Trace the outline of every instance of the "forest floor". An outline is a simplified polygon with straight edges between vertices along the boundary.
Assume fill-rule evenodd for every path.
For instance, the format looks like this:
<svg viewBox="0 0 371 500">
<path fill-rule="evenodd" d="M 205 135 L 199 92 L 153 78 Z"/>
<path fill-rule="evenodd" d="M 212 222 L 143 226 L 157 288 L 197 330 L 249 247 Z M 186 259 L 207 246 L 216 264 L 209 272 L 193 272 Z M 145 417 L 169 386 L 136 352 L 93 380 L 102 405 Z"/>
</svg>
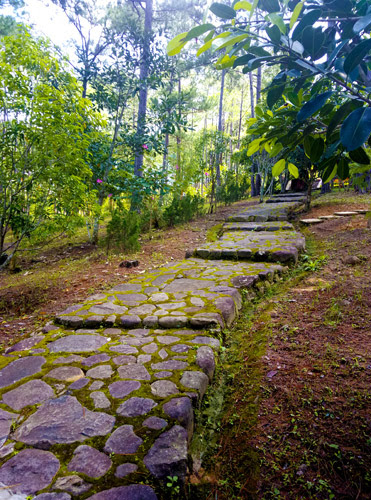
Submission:
<svg viewBox="0 0 371 500">
<path fill-rule="evenodd" d="M 202 468 L 190 478 L 191 499 L 288 499 L 347 499 L 371 499 L 371 233 L 364 215 L 330 220 L 303 230 L 307 239 L 307 253 L 287 280 L 276 285 L 269 294 L 246 306 L 232 331 L 227 334 L 226 348 L 215 379 L 215 397 L 205 402 L 201 420 L 205 442 L 212 445 L 204 453 L 209 455 Z M 370 208 L 371 197 L 337 193 L 319 197 L 306 217 L 329 215 L 336 211 Z M 224 400 L 223 413 L 217 418 L 216 406 L 220 406 L 221 394 Z"/>
<path fill-rule="evenodd" d="M 165 265 L 169 262 L 183 259 L 187 250 L 192 248 L 206 240 L 207 231 L 215 226 L 224 222 L 229 215 L 248 206 L 256 204 L 255 199 L 218 207 L 216 213 L 205 215 L 189 223 L 169 228 L 154 230 L 141 236 L 141 251 L 131 255 L 109 252 L 102 246 L 95 246 L 89 243 L 87 232 L 82 228 L 73 236 L 62 236 L 40 250 L 36 250 L 29 254 L 24 253 L 17 259 L 17 267 L 21 270 L 16 273 L 6 271 L 0 272 L 0 351 L 53 319 L 55 315 L 70 305 L 80 302 L 90 295 L 127 281 L 137 274 L 142 274 L 147 270 Z M 128 260 L 139 260 L 139 266 L 131 268 L 120 267 L 121 262 Z M 101 240 L 104 241 L 105 227 L 101 231 Z"/>
</svg>

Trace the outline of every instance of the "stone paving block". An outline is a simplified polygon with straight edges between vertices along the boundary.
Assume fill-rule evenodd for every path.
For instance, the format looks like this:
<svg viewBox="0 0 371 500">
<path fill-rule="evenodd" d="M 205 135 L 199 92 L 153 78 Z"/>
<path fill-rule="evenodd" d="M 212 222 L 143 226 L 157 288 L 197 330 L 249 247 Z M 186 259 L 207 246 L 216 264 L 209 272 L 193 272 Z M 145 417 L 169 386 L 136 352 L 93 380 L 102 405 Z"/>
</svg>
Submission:
<svg viewBox="0 0 371 500">
<path fill-rule="evenodd" d="M 289 262 L 296 263 L 299 252 L 305 250 L 305 239 L 301 234 L 294 231 L 264 232 L 236 232 L 225 233 L 218 241 L 204 244 L 203 246 L 195 249 L 194 254 L 198 256 L 204 255 L 205 258 L 213 258 L 224 259 L 229 258 L 229 252 L 233 253 L 235 259 L 250 260 L 263 260 L 273 262 Z"/>
<path fill-rule="evenodd" d="M 267 222 L 231 222 L 224 224 L 223 229 L 225 231 L 254 231 L 258 232 L 265 231 L 275 231 L 286 230 L 293 231 L 294 229 L 293 225 L 285 221 L 271 221 Z"/>
<path fill-rule="evenodd" d="M 285 201 L 285 202 L 265 204 L 261 204 L 244 210 L 239 213 L 228 218 L 228 222 L 248 222 L 287 221 L 294 210 L 301 207 L 303 203 L 297 202 L 293 203 Z"/>
<path fill-rule="evenodd" d="M 85 445 L 81 445 L 75 449 L 72 460 L 69 463 L 67 467 L 69 471 L 82 473 L 92 478 L 100 478 L 111 468 L 112 462 L 108 456 L 92 447 Z"/>
<path fill-rule="evenodd" d="M 11 408 L 18 411 L 26 406 L 40 403 L 54 397 L 54 391 L 48 384 L 41 380 L 37 379 L 36 380 L 32 380 L 10 391 L 3 394 L 3 402 Z"/>
</svg>

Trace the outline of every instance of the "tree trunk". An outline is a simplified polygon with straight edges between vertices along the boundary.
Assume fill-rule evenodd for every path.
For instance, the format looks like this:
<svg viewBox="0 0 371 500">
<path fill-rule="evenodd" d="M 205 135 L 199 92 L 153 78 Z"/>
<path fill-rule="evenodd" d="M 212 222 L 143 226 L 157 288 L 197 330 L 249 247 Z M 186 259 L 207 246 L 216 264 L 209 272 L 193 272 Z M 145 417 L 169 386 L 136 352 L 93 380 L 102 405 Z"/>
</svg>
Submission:
<svg viewBox="0 0 371 500">
<path fill-rule="evenodd" d="M 153 14 L 153 0 L 146 0 L 143 44 L 141 57 L 140 72 L 140 84 L 141 86 L 139 94 L 138 114 L 137 121 L 137 135 L 142 136 L 144 132 L 145 128 L 147 105 L 147 98 L 148 92 L 147 79 L 149 75 L 150 57 L 150 49 Z M 142 177 L 143 155 L 143 150 L 138 148 L 135 154 L 134 173 L 137 177 Z"/>
<path fill-rule="evenodd" d="M 262 73 L 262 67 L 259 67 L 257 71 L 257 76 L 256 95 L 256 104 L 258 104 L 260 100 L 261 95 L 261 91 Z"/>
<path fill-rule="evenodd" d="M 179 130 L 176 137 L 177 147 L 177 159 L 178 173 L 179 179 L 181 176 L 180 166 L 181 162 L 181 141 L 180 132 Z M 181 111 L 181 88 L 182 90 L 181 83 L 181 79 L 179 76 L 178 83 L 178 109 L 179 117 L 180 119 Z"/>
<path fill-rule="evenodd" d="M 253 77 L 251 70 L 249 73 L 250 92 L 251 113 L 251 117 L 254 118 L 255 116 L 255 109 L 254 96 Z"/>
<path fill-rule="evenodd" d="M 239 117 L 238 134 L 238 141 L 237 145 L 238 149 L 240 149 L 241 137 L 242 121 L 243 107 L 244 91 L 242 88 L 241 92 L 240 111 Z"/>
<path fill-rule="evenodd" d="M 225 77 L 226 71 L 224 68 L 222 71 L 221 78 L 221 82 L 220 95 L 219 106 L 218 127 L 218 131 L 221 137 L 221 135 L 223 131 L 223 101 L 224 93 Z M 220 170 L 221 158 L 221 152 L 218 156 L 217 154 L 216 163 L 216 182 L 217 186 L 220 186 L 221 182 Z"/>
</svg>

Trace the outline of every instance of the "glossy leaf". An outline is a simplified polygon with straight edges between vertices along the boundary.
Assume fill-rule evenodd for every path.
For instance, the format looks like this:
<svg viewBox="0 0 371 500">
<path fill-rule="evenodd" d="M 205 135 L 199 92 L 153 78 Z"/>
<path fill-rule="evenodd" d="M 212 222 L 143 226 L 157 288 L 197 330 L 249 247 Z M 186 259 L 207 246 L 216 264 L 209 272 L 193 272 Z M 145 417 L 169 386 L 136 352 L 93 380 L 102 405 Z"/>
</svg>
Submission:
<svg viewBox="0 0 371 500">
<path fill-rule="evenodd" d="M 252 6 L 249 2 L 245 1 L 239 1 L 233 6 L 234 10 L 238 10 L 242 9 L 247 11 L 251 11 L 252 10 Z"/>
<path fill-rule="evenodd" d="M 275 25 L 271 26 L 273 27 L 268 27 L 266 28 L 266 32 L 271 41 L 275 44 L 279 44 L 280 43 L 281 33 L 280 29 Z"/>
<path fill-rule="evenodd" d="M 352 112 L 342 124 L 340 135 L 341 141 L 347 151 L 352 151 L 358 148 L 364 144 L 370 136 L 371 132 L 371 107 L 362 107 Z"/>
<path fill-rule="evenodd" d="M 364 40 L 357 44 L 353 50 L 349 53 L 345 59 L 343 68 L 346 74 L 350 74 L 364 59 L 366 55 L 370 52 L 371 48 L 371 39 L 367 39 L 369 40 Z"/>
<path fill-rule="evenodd" d="M 295 7 L 292 15 L 290 21 L 289 25 L 290 29 L 293 27 L 298 18 L 300 14 L 304 4 L 301 2 L 299 2 Z"/>
<path fill-rule="evenodd" d="M 286 26 L 281 16 L 276 13 L 269 13 L 267 17 L 274 25 L 278 27 L 281 33 L 284 34 L 286 33 Z"/>
<path fill-rule="evenodd" d="M 340 179 L 344 180 L 348 178 L 349 176 L 349 162 L 347 158 L 342 157 L 339 161 L 337 167 L 337 174 Z"/>
<path fill-rule="evenodd" d="M 285 88 L 285 85 L 281 85 L 272 88 L 268 90 L 267 97 L 267 104 L 269 108 L 272 108 L 281 97 Z"/>
<path fill-rule="evenodd" d="M 290 173 L 294 178 L 298 178 L 299 176 L 299 171 L 297 167 L 292 163 L 288 163 L 288 169 Z"/>
<path fill-rule="evenodd" d="M 202 53 L 203 53 L 209 49 L 211 48 L 212 44 L 212 40 L 208 40 L 203 46 L 199 48 L 196 54 L 198 58 Z"/>
<path fill-rule="evenodd" d="M 331 181 L 336 175 L 337 171 L 337 167 L 336 160 L 335 158 L 331 158 L 325 163 L 326 167 L 322 175 L 322 179 L 323 183 L 326 183 Z"/>
<path fill-rule="evenodd" d="M 326 135 L 327 141 L 335 129 L 352 110 L 363 106 L 363 102 L 356 100 L 349 100 L 341 106 L 339 108 L 335 113 L 330 122 L 328 126 Z"/>
<path fill-rule="evenodd" d="M 234 19 L 236 16 L 236 11 L 232 8 L 224 4 L 220 3 L 213 3 L 210 7 L 210 11 L 215 15 L 220 18 L 225 19 Z"/>
<path fill-rule="evenodd" d="M 319 110 L 326 102 L 328 98 L 332 95 L 333 91 L 328 91 L 320 94 L 313 98 L 304 105 L 298 113 L 297 118 L 299 122 L 306 120 L 307 118 L 311 116 Z"/>
<path fill-rule="evenodd" d="M 279 0 L 259 0 L 259 7 L 263 10 L 270 13 L 275 12 L 279 12 L 280 10 L 280 5 L 278 1 Z"/>
<path fill-rule="evenodd" d="M 187 35 L 187 32 L 185 32 L 178 35 L 171 40 L 170 41 L 167 46 L 167 54 L 170 55 L 175 55 L 171 53 L 184 43 L 184 40 Z"/>
<path fill-rule="evenodd" d="M 235 68 L 239 66 L 243 66 L 247 64 L 250 60 L 255 58 L 254 55 L 250 54 L 246 54 L 242 56 L 237 58 L 234 63 L 234 65 L 233 67 Z"/>
<path fill-rule="evenodd" d="M 324 42 L 326 37 L 321 28 L 314 28 L 309 26 L 304 29 L 302 34 L 301 41 L 305 49 L 310 55 L 312 60 L 316 60 L 321 56 L 323 51 L 321 51 Z"/>
<path fill-rule="evenodd" d="M 320 18 L 321 14 L 322 13 L 320 9 L 316 9 L 311 11 L 305 15 L 303 17 L 299 22 L 292 34 L 292 40 L 297 40 L 300 38 L 301 34 L 306 27 L 309 26 L 313 26 L 316 21 Z"/>
<path fill-rule="evenodd" d="M 353 29 L 354 33 L 358 34 L 359 33 L 363 30 L 365 30 L 371 23 L 371 13 L 369 13 L 369 14 L 363 17 L 362 17 L 354 24 Z"/>
<path fill-rule="evenodd" d="M 284 159 L 279 159 L 274 165 L 272 169 L 272 175 L 273 177 L 277 177 L 285 170 L 286 164 L 286 160 Z"/>
<path fill-rule="evenodd" d="M 322 138 L 318 138 L 313 140 L 311 144 L 309 157 L 312 163 L 317 163 L 320 159 L 324 151 L 325 144 L 323 139 Z"/>
<path fill-rule="evenodd" d="M 209 23 L 206 23 L 195 27 L 190 30 L 187 35 L 183 41 L 186 42 L 194 38 L 197 38 L 201 36 L 205 33 L 214 29 L 215 29 L 215 26 Z"/>
<path fill-rule="evenodd" d="M 369 165 L 370 163 L 370 158 L 362 147 L 361 147 L 349 152 L 349 156 L 354 162 L 365 165 Z"/>
</svg>

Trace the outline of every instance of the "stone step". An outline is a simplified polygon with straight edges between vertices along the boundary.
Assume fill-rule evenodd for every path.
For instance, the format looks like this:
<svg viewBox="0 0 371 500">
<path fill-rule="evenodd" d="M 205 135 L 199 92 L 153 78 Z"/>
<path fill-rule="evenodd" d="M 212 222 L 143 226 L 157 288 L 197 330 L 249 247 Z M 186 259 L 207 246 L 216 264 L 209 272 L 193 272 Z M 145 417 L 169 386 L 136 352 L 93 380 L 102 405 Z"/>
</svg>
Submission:
<svg viewBox="0 0 371 500">
<path fill-rule="evenodd" d="M 276 197 L 265 200 L 267 201 L 265 202 L 269 204 L 274 203 L 283 203 L 287 202 L 292 203 L 304 203 L 306 198 L 304 197 L 297 197 L 292 196 L 288 197 Z"/>
<path fill-rule="evenodd" d="M 299 253 L 305 249 L 305 238 L 299 233 L 294 231 L 258 232 L 236 232 L 226 232 L 218 241 L 205 244 L 195 249 L 194 254 L 195 256 L 207 259 L 224 259 L 247 260 L 265 261 L 287 263 L 297 263 Z"/>
<path fill-rule="evenodd" d="M 342 212 L 335 212 L 334 215 L 344 217 L 350 216 L 354 216 L 359 214 L 359 212 L 355 211 L 344 211 Z"/>
<path fill-rule="evenodd" d="M 286 202 L 284 203 L 280 203 L 262 204 L 252 208 L 248 208 L 235 215 L 228 218 L 228 222 L 256 222 L 279 221 L 287 221 L 294 210 L 301 207 L 302 203 L 295 202 L 295 203 Z"/>
<path fill-rule="evenodd" d="M 242 263 L 206 262 L 196 259 L 188 259 L 168 267 L 149 272 L 123 285 L 119 285 L 111 290 L 88 298 L 85 302 L 68 308 L 56 317 L 56 323 L 75 329 L 107 327 L 140 328 L 196 328 L 223 327 L 231 324 L 235 316 L 235 308 L 231 306 L 231 296 L 236 302 L 236 306 L 240 307 L 240 299 L 235 289 L 247 277 L 254 282 L 268 274 L 272 276 L 283 271 L 283 267 L 266 263 Z"/>
<path fill-rule="evenodd" d="M 293 224 L 283 221 L 271 221 L 269 222 L 232 222 L 224 224 L 223 229 L 226 231 L 256 231 L 258 232 L 265 231 L 294 230 Z"/>
<path fill-rule="evenodd" d="M 319 224 L 324 222 L 324 219 L 322 218 L 309 218 L 307 219 L 300 219 L 300 223 L 306 225 L 312 225 Z"/>
<path fill-rule="evenodd" d="M 326 215 L 322 216 L 319 216 L 318 219 L 329 220 L 342 218 L 340 216 L 332 215 Z"/>
</svg>

